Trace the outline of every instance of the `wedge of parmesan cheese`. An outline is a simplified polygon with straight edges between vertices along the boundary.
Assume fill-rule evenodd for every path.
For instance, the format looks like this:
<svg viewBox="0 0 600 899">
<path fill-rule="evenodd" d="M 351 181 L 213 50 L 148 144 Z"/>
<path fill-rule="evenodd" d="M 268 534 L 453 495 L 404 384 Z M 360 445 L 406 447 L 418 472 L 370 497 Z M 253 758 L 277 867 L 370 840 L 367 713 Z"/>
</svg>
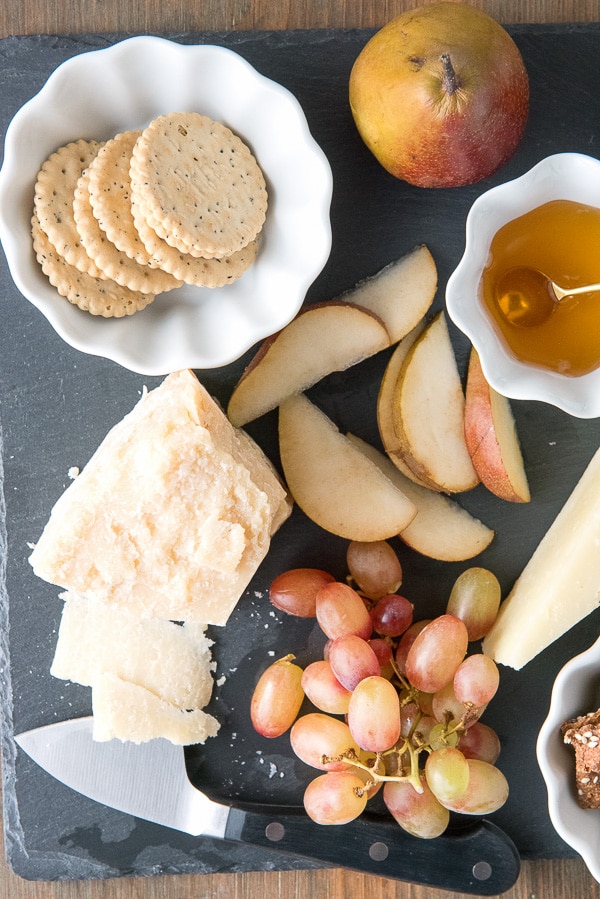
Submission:
<svg viewBox="0 0 600 899">
<path fill-rule="evenodd" d="M 497 661 L 518 670 L 573 626 L 598 607 L 600 600 L 600 450 L 598 450 L 570 496 L 544 537 L 501 607 L 495 623 L 483 643 L 483 651 Z"/>
<path fill-rule="evenodd" d="M 216 666 L 211 657 L 212 640 L 207 639 L 204 626 L 193 623 L 180 624 L 158 619 L 141 619 L 126 609 L 69 593 L 65 596 L 56 648 L 51 670 L 54 677 L 93 687 L 103 674 L 110 673 L 148 690 L 160 699 L 182 709 L 202 709 L 210 701 L 213 685 L 212 674 Z"/>
<path fill-rule="evenodd" d="M 233 428 L 222 411 L 190 370 L 170 374 L 156 390 L 146 393 L 132 411 L 109 432 L 85 467 L 55 504 L 47 524 L 29 559 L 37 576 L 73 592 L 130 609 L 138 616 L 224 625 L 269 548 L 271 536 L 292 511 L 287 493 L 270 462 L 248 435 Z"/>
<path fill-rule="evenodd" d="M 140 743 L 157 738 L 165 738 L 178 745 L 186 745 L 205 742 L 208 737 L 216 736 L 220 726 L 215 718 L 201 709 L 182 710 L 161 699 L 143 687 L 123 680 L 114 674 L 104 673 L 95 683 L 92 691 L 93 725 L 92 735 L 94 740 L 105 741 L 116 739 Z"/>
</svg>

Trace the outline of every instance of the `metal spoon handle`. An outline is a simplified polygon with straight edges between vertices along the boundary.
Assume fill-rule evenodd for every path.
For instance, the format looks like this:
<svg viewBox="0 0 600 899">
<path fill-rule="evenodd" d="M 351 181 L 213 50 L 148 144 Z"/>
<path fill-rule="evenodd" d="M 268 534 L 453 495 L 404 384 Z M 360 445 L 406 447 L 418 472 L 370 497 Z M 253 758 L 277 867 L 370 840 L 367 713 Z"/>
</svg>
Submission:
<svg viewBox="0 0 600 899">
<path fill-rule="evenodd" d="M 567 296 L 572 296 L 589 292 L 600 291 L 600 284 L 587 285 L 568 289 L 559 287 L 555 282 L 551 282 L 551 286 L 557 300 L 558 302 Z"/>
</svg>

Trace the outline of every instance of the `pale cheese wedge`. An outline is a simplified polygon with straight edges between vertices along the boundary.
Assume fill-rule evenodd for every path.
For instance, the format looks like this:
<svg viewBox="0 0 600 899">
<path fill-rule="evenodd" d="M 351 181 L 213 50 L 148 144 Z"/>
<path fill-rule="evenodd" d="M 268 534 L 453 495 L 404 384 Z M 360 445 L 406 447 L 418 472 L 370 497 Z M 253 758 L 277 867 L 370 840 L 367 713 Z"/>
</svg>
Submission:
<svg viewBox="0 0 600 899">
<path fill-rule="evenodd" d="M 220 725 L 214 717 L 200 709 L 186 711 L 169 704 L 141 686 L 127 682 L 113 674 L 106 673 L 97 680 L 92 690 L 93 722 L 92 738 L 97 741 L 107 741 L 113 739 L 141 743 L 157 738 L 164 738 L 178 745 L 202 743 L 217 734 Z"/>
<path fill-rule="evenodd" d="M 244 434 L 237 432 L 191 371 L 183 371 L 169 375 L 158 388 L 145 394 L 133 410 L 111 429 L 86 466 L 55 504 L 48 522 L 29 559 L 37 576 L 77 593 L 128 608 L 139 616 L 224 625 L 268 549 L 272 534 L 292 510 L 285 489 L 261 450 Z"/>
<path fill-rule="evenodd" d="M 206 627 L 188 622 L 183 625 L 163 620 L 138 618 L 131 610 L 72 594 L 65 594 L 57 644 L 50 673 L 55 677 L 92 687 L 104 673 L 111 673 L 124 680 L 145 688 L 164 701 L 183 709 L 203 708 L 210 700 L 213 686 L 212 673 L 216 667 L 211 655 L 212 641 L 206 637 Z"/>
<path fill-rule="evenodd" d="M 598 607 L 600 600 L 600 450 L 598 450 L 502 605 L 497 619 L 483 643 L 483 651 L 497 662 L 519 670 L 543 650 Z"/>
</svg>

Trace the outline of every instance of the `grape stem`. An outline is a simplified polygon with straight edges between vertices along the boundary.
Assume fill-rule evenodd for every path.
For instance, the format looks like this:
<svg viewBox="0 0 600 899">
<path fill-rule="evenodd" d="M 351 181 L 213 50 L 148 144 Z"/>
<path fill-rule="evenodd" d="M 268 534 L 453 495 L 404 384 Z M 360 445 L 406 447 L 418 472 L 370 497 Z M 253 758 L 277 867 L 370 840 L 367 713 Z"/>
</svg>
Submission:
<svg viewBox="0 0 600 899">
<path fill-rule="evenodd" d="M 321 760 L 324 764 L 341 761 L 367 772 L 373 780 L 366 783 L 364 788 L 357 788 L 357 795 L 361 795 L 367 789 L 376 784 L 390 781 L 395 782 L 410 782 L 417 792 L 422 793 L 423 789 L 419 773 L 418 757 L 419 751 L 412 746 L 409 741 L 405 741 L 402 749 L 394 748 L 384 753 L 376 753 L 374 764 L 370 766 L 362 762 L 356 755 L 355 751 L 351 749 L 339 756 L 333 757 L 323 756 Z M 407 750 L 410 757 L 410 774 L 391 774 L 381 773 L 376 769 L 383 764 L 382 759 L 384 755 L 396 754 L 399 758 Z"/>
</svg>

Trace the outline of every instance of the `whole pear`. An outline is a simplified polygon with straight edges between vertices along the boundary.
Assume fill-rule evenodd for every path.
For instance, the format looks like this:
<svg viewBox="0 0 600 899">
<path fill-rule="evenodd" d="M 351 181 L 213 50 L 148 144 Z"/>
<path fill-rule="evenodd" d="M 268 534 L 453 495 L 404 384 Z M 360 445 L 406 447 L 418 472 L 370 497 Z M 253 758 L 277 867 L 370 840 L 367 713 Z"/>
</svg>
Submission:
<svg viewBox="0 0 600 899">
<path fill-rule="evenodd" d="M 493 173 L 512 156 L 523 134 L 529 110 L 529 82 L 522 56 L 510 35 L 500 24 L 478 8 L 461 3 L 442 2 L 425 6 L 403 13 L 379 30 L 362 49 L 352 68 L 349 84 L 349 100 L 355 123 L 364 142 L 386 170 L 397 177 L 420 187 L 451 187 L 473 183 Z"/>
</svg>

